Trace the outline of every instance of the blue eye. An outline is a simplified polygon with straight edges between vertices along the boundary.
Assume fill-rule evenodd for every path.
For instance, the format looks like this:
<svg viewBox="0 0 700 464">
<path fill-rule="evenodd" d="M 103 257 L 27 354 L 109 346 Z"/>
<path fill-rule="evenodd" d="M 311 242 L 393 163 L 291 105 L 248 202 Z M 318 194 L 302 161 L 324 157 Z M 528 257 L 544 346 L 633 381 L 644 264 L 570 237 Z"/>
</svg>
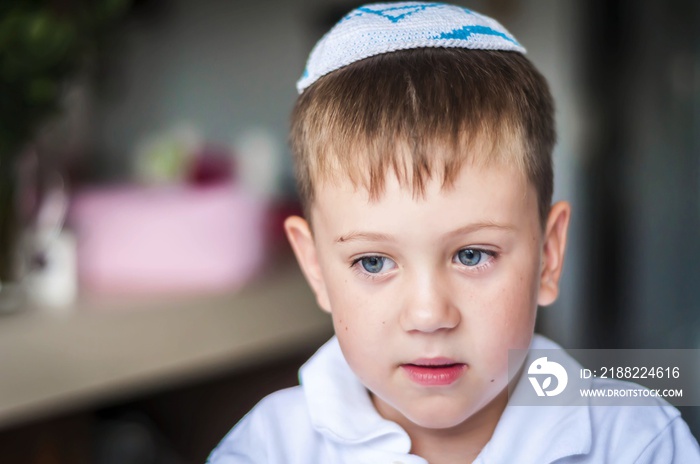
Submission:
<svg viewBox="0 0 700 464">
<path fill-rule="evenodd" d="M 381 272 L 385 264 L 386 258 L 378 256 L 367 256 L 369 257 L 364 257 L 360 259 L 363 268 L 369 273 L 375 274 Z"/>
<path fill-rule="evenodd" d="M 367 255 L 353 260 L 351 267 L 356 269 L 362 276 L 369 278 L 373 278 L 382 276 L 388 273 L 397 267 L 397 264 L 390 258 L 378 255 Z"/>
<path fill-rule="evenodd" d="M 459 251 L 457 254 L 459 260 L 463 265 L 472 267 L 477 265 L 486 257 L 486 253 L 475 249 L 467 248 Z"/>
</svg>

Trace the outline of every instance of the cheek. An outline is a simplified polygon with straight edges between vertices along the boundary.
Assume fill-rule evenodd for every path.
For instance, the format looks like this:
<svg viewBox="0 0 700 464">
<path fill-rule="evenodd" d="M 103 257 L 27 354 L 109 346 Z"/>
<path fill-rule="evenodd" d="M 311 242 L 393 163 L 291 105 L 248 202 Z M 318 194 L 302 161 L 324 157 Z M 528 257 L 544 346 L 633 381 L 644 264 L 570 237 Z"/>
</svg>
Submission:
<svg viewBox="0 0 700 464">
<path fill-rule="evenodd" d="M 502 328 L 504 342 L 508 343 L 508 348 L 527 348 L 534 330 L 536 314 L 536 304 L 537 292 L 531 276 L 522 274 L 514 279 L 508 287 L 503 289 L 503 303 L 497 316 L 500 319 L 499 323 Z"/>
<path fill-rule="evenodd" d="M 351 305 L 345 306 L 340 310 L 331 312 L 336 335 L 345 359 L 353 371 L 364 385 L 374 392 L 377 388 L 376 379 L 380 378 L 382 369 L 386 367 L 384 363 L 378 361 L 383 353 L 389 353 L 381 348 L 386 348 L 389 337 L 388 328 L 390 324 L 386 321 L 372 315 L 377 313 L 376 308 L 368 307 L 367 302 L 360 299 L 354 299 Z"/>
<path fill-rule="evenodd" d="M 376 363 L 378 357 L 378 347 L 385 347 L 391 337 L 391 329 L 396 325 L 391 323 L 390 314 L 392 306 L 383 292 L 374 292 L 366 288 L 368 284 L 353 282 L 353 276 L 334 280 L 329 287 L 329 294 L 332 309 L 331 313 L 336 335 L 345 358 L 353 370 L 365 385 L 374 386 L 372 380 L 377 376 L 383 363 Z"/>
<path fill-rule="evenodd" d="M 347 276 L 339 279 L 332 280 L 328 288 L 328 293 L 331 306 L 331 313 L 336 333 L 340 336 L 347 334 L 357 338 L 368 340 L 374 338 L 379 338 L 388 325 L 388 319 L 387 308 L 391 307 L 388 302 L 386 296 L 383 292 L 374 292 L 367 288 L 367 284 L 357 282 L 355 276 Z"/>
<path fill-rule="evenodd" d="M 325 263 L 327 291 L 333 313 L 339 313 L 334 318 L 342 316 L 343 319 L 349 322 L 359 318 L 367 322 L 373 317 L 380 317 L 377 309 L 383 307 L 382 302 L 388 299 L 386 286 L 376 284 L 361 277 L 341 259 L 337 258 L 334 262 Z"/>
<path fill-rule="evenodd" d="M 508 349 L 524 349 L 528 347 L 533 335 L 536 313 L 536 286 L 533 282 L 532 273 L 523 271 L 514 272 L 506 278 L 500 280 L 486 291 L 472 292 L 479 301 L 475 305 L 475 310 L 466 321 L 470 326 L 466 329 L 475 341 L 474 345 L 481 355 L 480 359 L 486 360 L 492 366 L 499 366 L 496 370 L 502 370 L 503 366 L 507 366 L 508 356 Z"/>
</svg>

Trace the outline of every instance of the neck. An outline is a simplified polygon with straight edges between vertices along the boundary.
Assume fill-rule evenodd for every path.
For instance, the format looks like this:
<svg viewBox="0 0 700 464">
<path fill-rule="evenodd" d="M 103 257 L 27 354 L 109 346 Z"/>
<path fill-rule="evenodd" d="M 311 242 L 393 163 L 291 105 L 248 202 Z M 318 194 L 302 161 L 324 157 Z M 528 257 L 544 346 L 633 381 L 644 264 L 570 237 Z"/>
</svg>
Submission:
<svg viewBox="0 0 700 464">
<path fill-rule="evenodd" d="M 445 429 L 431 429 L 418 426 L 402 416 L 389 418 L 403 427 L 411 439 L 411 453 L 422 457 L 432 464 L 440 464 L 460 462 L 468 463 L 473 462 L 492 436 L 496 426 L 507 403 L 507 388 L 487 405 L 475 414 L 456 426 Z"/>
</svg>

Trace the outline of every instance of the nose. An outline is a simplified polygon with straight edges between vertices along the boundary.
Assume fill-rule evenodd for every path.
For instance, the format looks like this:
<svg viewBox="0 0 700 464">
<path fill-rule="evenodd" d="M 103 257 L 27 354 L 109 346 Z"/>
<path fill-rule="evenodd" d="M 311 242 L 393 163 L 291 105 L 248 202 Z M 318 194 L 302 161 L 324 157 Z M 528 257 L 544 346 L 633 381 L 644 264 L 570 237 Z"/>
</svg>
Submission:
<svg viewBox="0 0 700 464">
<path fill-rule="evenodd" d="M 401 327 L 408 332 L 416 332 L 431 333 L 439 331 L 452 329 L 458 326 L 461 321 L 461 313 L 445 280 L 435 273 L 418 277 L 407 283 L 400 320 Z"/>
</svg>

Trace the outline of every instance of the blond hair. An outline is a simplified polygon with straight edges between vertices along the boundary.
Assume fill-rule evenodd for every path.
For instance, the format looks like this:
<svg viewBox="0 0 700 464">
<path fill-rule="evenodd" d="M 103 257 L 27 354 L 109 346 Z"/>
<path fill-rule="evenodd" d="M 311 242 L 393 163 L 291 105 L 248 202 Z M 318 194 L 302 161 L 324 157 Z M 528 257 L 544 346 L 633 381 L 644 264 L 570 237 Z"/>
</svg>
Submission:
<svg viewBox="0 0 700 464">
<path fill-rule="evenodd" d="M 518 166 L 537 191 L 540 220 L 544 225 L 551 203 L 553 180 L 551 155 L 555 141 L 552 98 L 545 79 L 521 53 L 453 48 L 421 48 L 382 54 L 353 63 L 321 78 L 302 93 L 292 111 L 290 143 L 295 160 L 296 179 L 301 200 L 308 218 L 317 187 L 323 182 L 342 176 L 367 189 L 372 200 L 382 194 L 387 173 L 392 170 L 403 187 L 409 187 L 414 196 L 423 194 L 427 182 L 435 176 L 441 180 L 443 187 L 451 185 L 464 164 L 500 162 Z"/>
</svg>

